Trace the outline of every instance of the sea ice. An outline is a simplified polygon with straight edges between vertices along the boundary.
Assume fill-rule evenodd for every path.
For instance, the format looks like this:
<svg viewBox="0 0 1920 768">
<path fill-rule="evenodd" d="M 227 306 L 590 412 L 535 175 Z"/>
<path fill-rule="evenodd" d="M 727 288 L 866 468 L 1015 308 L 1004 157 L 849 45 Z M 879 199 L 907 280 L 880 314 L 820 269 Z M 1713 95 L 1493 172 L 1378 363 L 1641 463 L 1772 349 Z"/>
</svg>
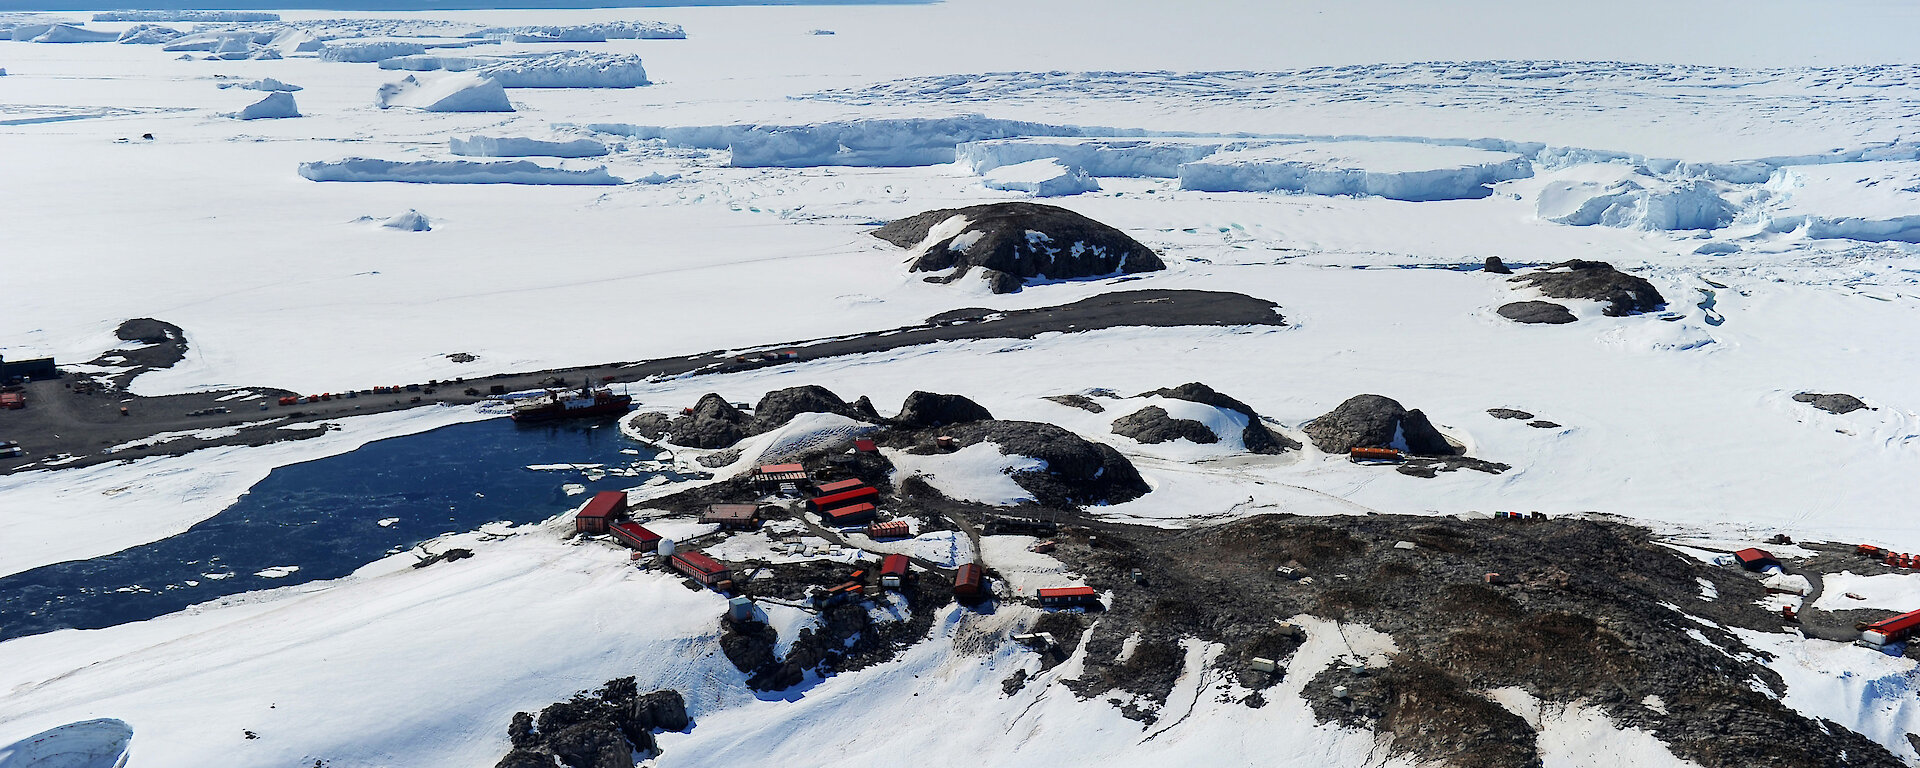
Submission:
<svg viewBox="0 0 1920 768">
<path fill-rule="evenodd" d="M 397 56 L 381 60 L 379 66 L 384 69 L 414 71 L 474 71 L 493 78 L 508 88 L 626 88 L 650 85 L 641 57 L 630 54 L 564 51 L 547 54 L 505 57 L 415 55 Z"/>
<path fill-rule="evenodd" d="M 1181 188 L 1202 191 L 1295 191 L 1321 195 L 1378 196 L 1396 200 L 1423 201 L 1482 198 L 1491 195 L 1490 183 L 1532 176 L 1532 162 L 1518 154 L 1467 147 L 1390 141 L 1351 141 L 1343 142 L 1305 142 L 1221 152 L 1179 167 Z"/>
<path fill-rule="evenodd" d="M 1000 167 L 984 174 L 983 183 L 990 189 L 1025 192 L 1040 197 L 1071 195 L 1100 190 L 1099 184 L 1083 170 L 1063 165 L 1058 159 L 1046 158 Z"/>
<path fill-rule="evenodd" d="M 519 137 L 495 137 L 474 135 L 464 138 L 457 137 L 449 139 L 449 149 L 454 155 L 480 157 L 532 157 L 536 156 L 574 158 L 604 156 L 610 152 L 606 145 L 590 139 L 578 139 L 567 141 L 550 141 Z"/>
<path fill-rule="evenodd" d="M 392 181 L 414 183 L 479 184 L 497 183 L 541 185 L 615 185 L 624 183 L 601 167 L 579 171 L 543 166 L 527 161 L 484 163 L 465 161 L 425 161 L 403 162 L 363 158 L 349 158 L 335 162 L 309 162 L 300 164 L 299 175 L 314 181 Z"/>
</svg>

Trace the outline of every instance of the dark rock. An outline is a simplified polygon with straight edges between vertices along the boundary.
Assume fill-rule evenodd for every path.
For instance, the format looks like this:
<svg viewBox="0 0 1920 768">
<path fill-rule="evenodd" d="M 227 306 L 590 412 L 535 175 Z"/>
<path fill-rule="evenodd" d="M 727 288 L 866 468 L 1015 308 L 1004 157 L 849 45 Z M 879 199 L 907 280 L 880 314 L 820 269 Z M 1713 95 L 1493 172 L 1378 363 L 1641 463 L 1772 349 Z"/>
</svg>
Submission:
<svg viewBox="0 0 1920 768">
<path fill-rule="evenodd" d="M 1199 403 L 1237 412 L 1247 417 L 1249 423 L 1242 433 L 1243 443 L 1248 452 L 1258 454 L 1279 454 L 1287 450 L 1299 449 L 1300 444 L 1267 428 L 1259 414 L 1241 401 L 1214 390 L 1203 383 L 1193 382 L 1174 387 L 1143 393 L 1139 397 L 1157 396 Z"/>
<path fill-rule="evenodd" d="M 1497 419 L 1530 419 L 1534 418 L 1534 414 L 1514 409 L 1504 408 L 1492 408 L 1487 410 L 1487 413 Z"/>
<path fill-rule="evenodd" d="M 1040 459 L 1046 463 L 1046 469 L 1012 473 L 1012 479 L 1044 505 L 1060 507 L 1120 503 L 1140 497 L 1150 490 L 1133 465 L 1110 446 L 1089 441 L 1056 425 L 1022 421 L 981 421 L 955 426 L 945 431 L 961 446 L 993 441 L 1004 453 Z"/>
<path fill-rule="evenodd" d="M 1218 436 L 1202 422 L 1192 420 L 1172 418 L 1166 410 L 1157 406 L 1149 406 L 1128 416 L 1115 420 L 1112 424 L 1113 433 L 1131 438 L 1144 444 L 1156 444 L 1182 439 L 1198 444 L 1211 444 L 1219 442 Z"/>
<path fill-rule="evenodd" d="M 1452 472 L 1461 469 L 1471 469 L 1491 474 L 1500 474 L 1512 468 L 1507 464 L 1460 456 L 1447 456 L 1445 457 L 1414 457 L 1395 468 L 1399 473 L 1415 477 L 1428 478 L 1436 477 L 1438 472 Z"/>
<path fill-rule="evenodd" d="M 151 318 L 136 318 L 124 321 L 116 328 L 116 337 L 124 341 L 136 341 L 155 344 L 178 340 L 184 338 L 183 332 L 178 326 Z"/>
<path fill-rule="evenodd" d="M 1563 324 L 1575 322 L 1577 318 L 1569 309 L 1562 305 L 1543 301 L 1522 301 L 1502 305 L 1497 311 L 1501 316 L 1516 322 L 1531 324 Z"/>
<path fill-rule="evenodd" d="M 555 756 L 549 753 L 517 748 L 511 751 L 496 764 L 495 768 L 559 768 Z"/>
<path fill-rule="evenodd" d="M 1160 270 L 1166 267 L 1156 253 L 1119 230 L 1063 208 L 1024 202 L 1008 202 L 926 212 L 888 224 L 874 231 L 873 235 L 903 248 L 927 247 L 910 268 L 917 272 L 954 271 L 943 280 L 956 278 L 974 267 L 990 270 L 986 275 L 995 293 L 1010 292 L 1031 281 L 1093 278 Z M 966 217 L 967 225 L 938 242 L 924 243 L 934 229 L 956 216 Z M 954 249 L 956 240 L 965 247 Z M 992 272 L 1005 273 L 1003 279 Z"/>
<path fill-rule="evenodd" d="M 1076 394 L 1068 394 L 1045 397 L 1044 399 L 1070 407 L 1076 408 L 1097 414 L 1105 412 L 1105 407 L 1096 401 L 1084 395 Z"/>
<path fill-rule="evenodd" d="M 1512 270 L 1506 266 L 1498 256 L 1489 256 L 1485 259 L 1483 271 L 1494 274 L 1511 274 Z"/>
<path fill-rule="evenodd" d="M 761 432 L 776 429 L 788 423 L 799 413 L 833 413 L 856 419 L 864 418 L 858 409 L 844 401 L 830 390 L 816 385 L 806 385 L 769 392 L 763 396 L 754 409 L 754 431 Z"/>
<path fill-rule="evenodd" d="M 868 396 L 863 395 L 850 405 L 852 412 L 861 420 L 877 423 L 883 421 Z"/>
<path fill-rule="evenodd" d="M 675 420 L 668 435 L 669 440 L 676 444 L 695 448 L 712 449 L 725 448 L 750 435 L 749 418 L 719 395 L 710 393 L 700 399 L 691 414 Z"/>
<path fill-rule="evenodd" d="M 778 660 L 774 652 L 777 641 L 777 632 L 767 624 L 756 622 L 742 623 L 726 622 L 720 641 L 721 649 L 728 659 L 742 672 L 751 674 L 758 670 L 769 667 Z"/>
<path fill-rule="evenodd" d="M 650 440 L 657 440 L 667 434 L 672 426 L 673 418 L 666 414 L 650 412 L 636 413 L 626 425 L 643 437 Z"/>
<path fill-rule="evenodd" d="M 1024 281 L 1014 275 L 995 269 L 983 268 L 981 272 L 981 278 L 986 281 L 991 292 L 997 294 L 1015 293 L 1024 287 Z"/>
<path fill-rule="evenodd" d="M 896 425 L 909 429 L 920 429 L 991 420 L 993 416 L 985 408 L 963 396 L 915 391 L 907 397 L 898 416 L 894 420 Z"/>
<path fill-rule="evenodd" d="M 1556 429 L 1563 426 L 1554 422 L 1543 420 L 1537 420 L 1527 423 L 1531 427 L 1545 429 Z"/>
<path fill-rule="evenodd" d="M 508 731 L 511 743 L 517 748 L 528 748 L 536 746 L 540 743 L 540 738 L 534 731 L 534 723 L 533 716 L 526 712 L 516 712 L 512 719 Z"/>
<path fill-rule="evenodd" d="M 646 730 L 683 731 L 690 727 L 691 720 L 686 710 L 684 699 L 677 690 L 660 690 L 635 698 L 629 710 L 629 725 Z"/>
<path fill-rule="evenodd" d="M 627 738 L 614 724 L 601 720 L 594 720 L 570 726 L 548 736 L 546 740 L 548 748 L 569 768 L 633 768 L 632 749 Z"/>
<path fill-rule="evenodd" d="M 1836 393 L 1830 394 L 1800 393 L 1793 396 L 1794 401 L 1809 404 L 1816 408 L 1835 414 L 1844 414 L 1870 407 L 1857 398 L 1848 394 Z"/>
<path fill-rule="evenodd" d="M 1408 411 L 1398 402 L 1383 396 L 1367 394 L 1350 398 L 1332 411 L 1312 421 L 1305 429 L 1309 437 L 1320 450 L 1333 454 L 1345 454 L 1355 447 L 1383 448 L 1396 447 L 1397 442 L 1403 443 L 1405 451 L 1417 455 L 1450 455 L 1457 452 L 1419 410 Z"/>
<path fill-rule="evenodd" d="M 1549 297 L 1565 299 L 1586 299 L 1608 303 L 1604 313 L 1608 316 L 1622 316 L 1656 310 L 1665 305 L 1665 300 L 1653 285 L 1643 278 L 1618 271 L 1611 264 L 1595 261 L 1571 260 L 1510 278 L 1510 280 L 1534 287 Z"/>
</svg>

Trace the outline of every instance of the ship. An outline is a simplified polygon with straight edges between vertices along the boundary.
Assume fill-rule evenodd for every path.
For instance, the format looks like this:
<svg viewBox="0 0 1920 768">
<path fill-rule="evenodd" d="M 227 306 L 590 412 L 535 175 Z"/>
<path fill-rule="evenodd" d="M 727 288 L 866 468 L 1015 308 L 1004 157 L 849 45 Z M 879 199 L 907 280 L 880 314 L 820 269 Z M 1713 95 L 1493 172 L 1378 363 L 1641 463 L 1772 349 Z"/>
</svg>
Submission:
<svg viewBox="0 0 1920 768">
<path fill-rule="evenodd" d="M 631 408 L 632 396 L 625 394 L 616 394 L 607 388 L 595 389 L 584 387 L 576 392 L 562 392 L 550 389 L 545 395 L 533 397 L 528 401 L 514 406 L 511 412 L 511 420 L 520 423 L 525 423 L 588 417 L 623 415 Z"/>
</svg>

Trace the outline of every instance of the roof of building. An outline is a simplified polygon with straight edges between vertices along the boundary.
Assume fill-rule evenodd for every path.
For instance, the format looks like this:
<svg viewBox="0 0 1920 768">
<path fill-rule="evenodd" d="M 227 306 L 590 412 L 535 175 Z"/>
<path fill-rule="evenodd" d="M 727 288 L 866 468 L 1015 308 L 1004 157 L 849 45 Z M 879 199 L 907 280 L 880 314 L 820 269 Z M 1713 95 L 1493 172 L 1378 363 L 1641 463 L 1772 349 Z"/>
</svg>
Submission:
<svg viewBox="0 0 1920 768">
<path fill-rule="evenodd" d="M 1774 556 L 1764 550 L 1756 548 L 1747 548 L 1735 552 L 1734 557 L 1742 563 L 1766 560 L 1774 560 Z"/>
<path fill-rule="evenodd" d="M 756 471 L 760 474 L 782 474 L 800 472 L 805 472 L 803 465 L 798 463 L 785 463 L 781 464 L 772 464 L 759 466 Z"/>
<path fill-rule="evenodd" d="M 877 513 L 877 507 L 870 503 L 861 503 L 824 511 L 822 514 L 830 520 L 839 520 L 858 517 L 864 515 Z"/>
<path fill-rule="evenodd" d="M 817 493 L 823 495 L 864 487 L 866 483 L 859 479 L 847 479 L 826 483 L 818 486 Z"/>
<path fill-rule="evenodd" d="M 627 496 L 625 492 L 617 491 L 603 491 L 595 495 L 577 515 L 581 517 L 598 518 L 609 517 L 621 510 L 627 502 Z"/>
<path fill-rule="evenodd" d="M 703 573 L 709 575 L 722 572 L 727 570 L 725 566 L 712 558 L 696 551 L 690 551 L 675 554 L 672 559 Z"/>
<path fill-rule="evenodd" d="M 631 538 L 641 543 L 654 543 L 664 538 L 636 522 L 624 522 L 612 526 L 609 530 L 622 538 Z"/>
<path fill-rule="evenodd" d="M 877 444 L 871 439 L 862 438 L 854 440 L 854 446 L 857 451 L 864 452 L 873 452 L 877 450 Z"/>
<path fill-rule="evenodd" d="M 753 520 L 758 512 L 758 504 L 728 503 L 709 505 L 701 518 L 703 522 L 744 522 Z"/>
<path fill-rule="evenodd" d="M 905 554 L 889 554 L 883 559 L 881 571 L 883 575 L 904 575 L 910 569 L 910 560 Z"/>
<path fill-rule="evenodd" d="M 1048 598 L 1092 597 L 1098 594 L 1091 586 L 1079 586 L 1077 587 L 1055 588 L 1044 588 L 1037 590 L 1038 596 L 1043 599 Z"/>
</svg>

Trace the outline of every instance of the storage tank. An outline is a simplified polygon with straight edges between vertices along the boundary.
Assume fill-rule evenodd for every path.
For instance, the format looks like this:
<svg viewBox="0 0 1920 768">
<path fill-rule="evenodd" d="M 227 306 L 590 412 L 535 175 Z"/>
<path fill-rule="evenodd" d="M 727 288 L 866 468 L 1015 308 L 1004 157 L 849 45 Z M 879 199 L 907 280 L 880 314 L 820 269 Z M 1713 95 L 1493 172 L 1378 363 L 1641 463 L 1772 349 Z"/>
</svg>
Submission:
<svg viewBox="0 0 1920 768">
<path fill-rule="evenodd" d="M 676 546 L 676 542 L 670 538 L 663 538 L 658 542 L 657 549 L 657 554 L 662 558 L 669 558 L 677 553 Z"/>
</svg>

